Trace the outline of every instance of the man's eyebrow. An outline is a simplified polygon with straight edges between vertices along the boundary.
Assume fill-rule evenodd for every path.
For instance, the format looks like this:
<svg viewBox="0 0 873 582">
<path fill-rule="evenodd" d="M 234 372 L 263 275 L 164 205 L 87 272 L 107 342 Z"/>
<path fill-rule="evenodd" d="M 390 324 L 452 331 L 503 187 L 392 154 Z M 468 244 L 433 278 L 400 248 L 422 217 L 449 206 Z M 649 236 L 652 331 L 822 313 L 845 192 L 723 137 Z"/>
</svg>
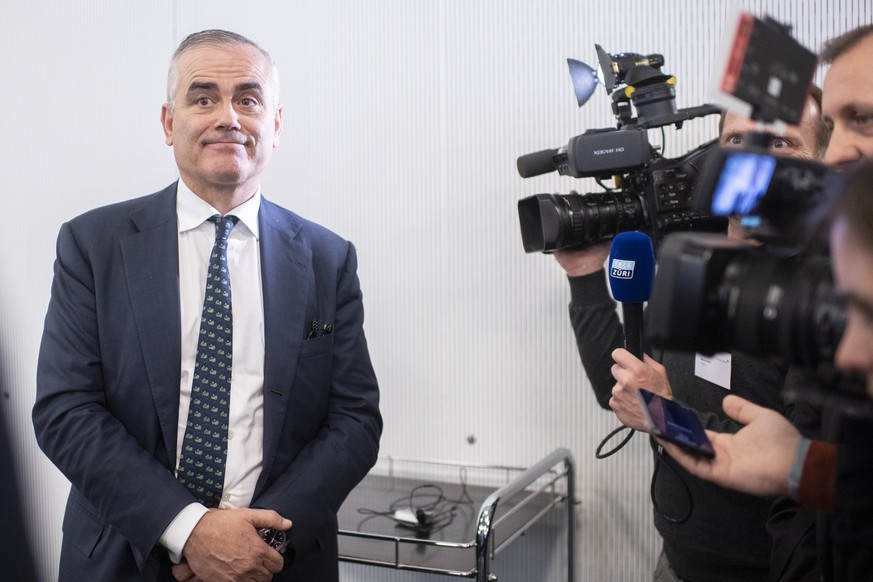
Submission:
<svg viewBox="0 0 873 582">
<path fill-rule="evenodd" d="M 253 90 L 260 93 L 264 93 L 263 86 L 259 82 L 255 81 L 251 81 L 238 84 L 236 87 L 237 92 L 241 92 Z"/>
<path fill-rule="evenodd" d="M 842 300 L 848 304 L 853 306 L 866 315 L 869 319 L 873 319 L 873 304 L 869 301 L 852 292 L 844 292 L 838 294 Z"/>
<path fill-rule="evenodd" d="M 189 85 L 188 92 L 196 91 L 200 90 L 213 91 L 217 90 L 217 84 L 212 82 L 201 82 L 195 81 Z"/>
</svg>

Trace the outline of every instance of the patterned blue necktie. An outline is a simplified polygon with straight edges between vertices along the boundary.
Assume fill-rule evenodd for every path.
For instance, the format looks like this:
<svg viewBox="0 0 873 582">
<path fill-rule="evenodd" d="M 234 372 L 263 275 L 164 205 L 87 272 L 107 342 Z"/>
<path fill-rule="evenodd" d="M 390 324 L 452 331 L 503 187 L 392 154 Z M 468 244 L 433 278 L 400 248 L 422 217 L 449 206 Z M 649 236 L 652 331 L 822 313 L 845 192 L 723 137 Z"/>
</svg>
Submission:
<svg viewBox="0 0 873 582">
<path fill-rule="evenodd" d="M 230 278 L 227 263 L 227 239 L 238 218 L 215 215 L 207 219 L 215 224 L 215 240 L 209 264 L 188 417 L 179 464 L 178 480 L 187 486 L 199 501 L 208 507 L 218 507 L 222 495 L 227 449 L 230 389 L 232 370 L 232 319 Z"/>
</svg>

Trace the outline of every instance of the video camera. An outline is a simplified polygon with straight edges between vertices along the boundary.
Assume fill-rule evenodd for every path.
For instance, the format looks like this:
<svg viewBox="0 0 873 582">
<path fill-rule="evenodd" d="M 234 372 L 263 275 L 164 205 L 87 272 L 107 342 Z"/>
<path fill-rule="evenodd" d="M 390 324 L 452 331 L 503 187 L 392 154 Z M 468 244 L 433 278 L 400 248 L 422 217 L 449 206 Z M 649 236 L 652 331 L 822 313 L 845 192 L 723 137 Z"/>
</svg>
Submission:
<svg viewBox="0 0 873 582">
<path fill-rule="evenodd" d="M 749 236 L 763 244 L 756 248 L 743 241 L 681 232 L 666 237 L 660 247 L 659 268 L 649 305 L 651 342 L 657 347 L 710 354 L 735 350 L 799 366 L 832 383 L 839 380 L 833 369 L 834 356 L 846 322 L 846 307 L 834 289 L 825 233 L 828 201 L 843 182 L 842 176 L 817 162 L 771 155 L 761 148 L 717 149 L 710 156 L 697 190 L 696 210 L 739 219 Z M 768 18 L 763 21 L 744 13 L 739 19 L 737 39 L 746 44 L 740 52 L 735 39 L 725 77 L 735 77 L 721 87 L 744 87 L 740 98 L 751 106 L 752 118 L 798 122 L 801 116 L 816 62 L 815 56 L 792 39 L 787 28 Z M 749 81 L 789 90 L 778 102 L 763 89 L 750 88 Z M 737 84 L 735 78 L 746 70 L 756 72 L 756 78 Z M 796 104 L 786 110 L 785 103 Z"/>
<path fill-rule="evenodd" d="M 554 171 L 573 177 L 615 178 L 616 186 L 601 193 L 575 194 L 538 194 L 518 201 L 518 211 L 525 252 L 548 252 L 571 247 L 586 247 L 611 238 L 620 232 L 638 230 L 646 232 L 656 240 L 664 233 L 680 230 L 725 231 L 725 218 L 694 211 L 692 205 L 695 179 L 700 171 L 708 151 L 715 146 L 714 140 L 674 159 L 665 158 L 648 140 L 648 130 L 669 125 L 681 128 L 684 121 L 720 112 L 718 107 L 709 105 L 677 110 L 675 102 L 675 78 L 660 71 L 664 56 L 629 53 L 610 54 L 595 44 L 600 64 L 600 78 L 584 63 L 568 59 L 580 107 L 585 102 L 600 81 L 610 94 L 617 127 L 590 130 L 571 139 L 565 147 L 532 153 L 517 158 L 517 166 L 520 176 L 527 178 Z"/>
</svg>

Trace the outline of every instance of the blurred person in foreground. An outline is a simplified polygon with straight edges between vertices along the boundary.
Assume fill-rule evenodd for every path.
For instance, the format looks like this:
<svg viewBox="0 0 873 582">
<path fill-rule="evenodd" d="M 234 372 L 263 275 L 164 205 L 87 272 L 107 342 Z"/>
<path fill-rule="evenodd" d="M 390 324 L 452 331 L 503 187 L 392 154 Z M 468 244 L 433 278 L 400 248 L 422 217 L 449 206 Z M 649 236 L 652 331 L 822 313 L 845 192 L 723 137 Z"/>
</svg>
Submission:
<svg viewBox="0 0 873 582">
<path fill-rule="evenodd" d="M 822 536 L 820 560 L 825 580 L 873 580 L 873 484 L 873 419 L 862 402 L 844 412 L 844 426 L 836 443 L 806 438 L 782 417 L 743 398 L 731 396 L 724 400 L 724 411 L 744 427 L 735 434 L 709 431 L 717 455 L 711 462 L 693 458 L 667 443 L 661 443 L 682 466 L 700 477 L 737 490 L 761 496 L 790 495 L 804 505 L 824 510 L 831 518 Z M 868 65 L 873 56 L 873 25 L 865 25 L 827 42 L 821 59 L 831 65 L 824 80 L 823 114 L 833 132 L 824 161 L 853 173 L 851 180 L 834 203 L 830 233 L 832 263 L 837 289 L 848 301 L 848 322 L 835 357 L 837 368 L 866 376 L 868 395 L 873 399 L 873 203 L 873 75 Z"/>
<path fill-rule="evenodd" d="M 857 405 L 852 414 L 858 416 L 848 439 L 835 443 L 807 439 L 781 415 L 736 396 L 730 396 L 724 399 L 724 409 L 729 416 L 745 426 L 734 434 L 707 431 L 716 452 L 714 459 L 706 460 L 691 456 L 669 443 L 662 443 L 671 456 L 692 473 L 720 485 L 760 496 L 791 495 L 802 504 L 827 511 L 834 516 L 831 535 L 835 546 L 833 580 L 868 580 L 873 576 L 873 556 L 870 551 L 873 538 L 873 408 Z M 868 396 L 873 399 L 873 204 L 873 162 L 867 162 L 854 170 L 855 174 L 835 205 L 830 237 L 834 273 L 838 290 L 848 302 L 848 323 L 836 354 L 836 364 L 841 370 L 863 374 L 866 378 Z"/>
<path fill-rule="evenodd" d="M 27 581 L 36 580 L 36 569 L 30 544 L 28 540 L 28 525 L 24 515 L 18 480 L 17 460 L 14 454 L 5 414 L 5 406 L 0 405 L 0 469 L 0 521 L 3 525 L 0 535 L 0 570 L 7 579 Z M 0 394 L 5 395 L 4 388 L 0 382 Z"/>
</svg>

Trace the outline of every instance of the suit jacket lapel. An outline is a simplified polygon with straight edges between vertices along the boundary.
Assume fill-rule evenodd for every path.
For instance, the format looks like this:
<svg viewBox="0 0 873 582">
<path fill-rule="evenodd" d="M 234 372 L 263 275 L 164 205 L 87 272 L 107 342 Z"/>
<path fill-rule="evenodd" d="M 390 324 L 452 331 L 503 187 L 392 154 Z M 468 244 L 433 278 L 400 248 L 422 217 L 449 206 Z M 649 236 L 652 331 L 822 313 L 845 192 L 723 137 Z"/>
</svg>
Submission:
<svg viewBox="0 0 873 582">
<path fill-rule="evenodd" d="M 308 294 L 313 291 L 309 287 L 309 272 L 312 260 L 310 248 L 295 238 L 301 225 L 291 214 L 283 211 L 262 197 L 259 215 L 261 266 L 264 309 L 265 360 L 264 365 L 264 438 L 263 467 L 255 494 L 263 487 L 276 452 L 281 431 L 284 424 L 297 364 L 297 356 L 306 328 L 305 321 Z"/>
<path fill-rule="evenodd" d="M 130 216 L 137 231 L 121 242 L 124 273 L 141 347 L 170 465 L 175 464 L 181 356 L 181 333 L 178 279 L 178 234 L 175 201 L 176 184 L 173 184 Z M 263 486 L 274 458 L 286 414 L 297 363 L 296 359 L 306 326 L 305 319 L 311 267 L 311 249 L 295 238 L 302 224 L 291 215 L 262 198 L 259 218 L 261 263 L 264 310 L 265 356 L 264 369 L 264 441 L 263 468 L 257 489 Z"/>
<path fill-rule="evenodd" d="M 152 198 L 130 216 L 138 232 L 120 241 L 125 278 L 147 373 L 167 451 L 167 459 L 171 467 L 175 463 L 178 417 L 181 353 L 181 333 L 178 274 L 178 233 L 175 203 L 176 183 Z"/>
</svg>

